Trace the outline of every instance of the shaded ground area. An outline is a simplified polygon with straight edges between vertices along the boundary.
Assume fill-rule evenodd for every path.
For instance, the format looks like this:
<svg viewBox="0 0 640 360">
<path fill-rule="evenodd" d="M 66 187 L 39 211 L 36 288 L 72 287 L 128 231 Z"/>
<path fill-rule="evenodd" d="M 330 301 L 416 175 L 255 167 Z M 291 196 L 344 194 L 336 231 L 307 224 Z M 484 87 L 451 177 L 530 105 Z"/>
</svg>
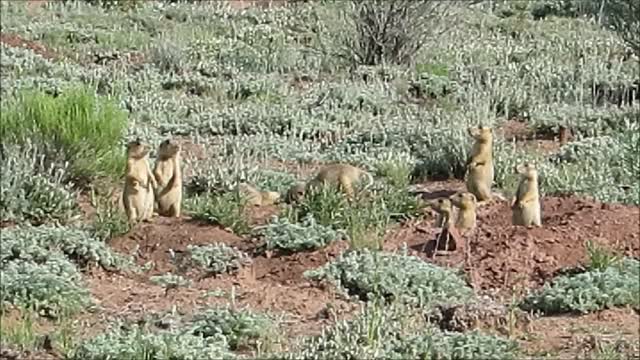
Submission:
<svg viewBox="0 0 640 360">
<path fill-rule="evenodd" d="M 5 33 L 0 33 L 0 41 L 8 46 L 13 47 L 24 48 L 32 50 L 33 52 L 42 56 L 48 59 L 52 59 L 56 57 L 56 53 L 49 49 L 48 49 L 38 42 L 30 41 L 24 39 L 18 35 Z"/>
</svg>

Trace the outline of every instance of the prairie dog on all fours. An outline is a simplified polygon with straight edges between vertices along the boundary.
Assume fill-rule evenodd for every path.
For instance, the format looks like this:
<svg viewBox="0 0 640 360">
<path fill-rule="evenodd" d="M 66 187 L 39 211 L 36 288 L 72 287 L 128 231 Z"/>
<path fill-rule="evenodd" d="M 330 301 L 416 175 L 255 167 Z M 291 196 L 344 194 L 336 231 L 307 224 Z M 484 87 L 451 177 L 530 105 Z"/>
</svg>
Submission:
<svg viewBox="0 0 640 360">
<path fill-rule="evenodd" d="M 182 178 L 180 152 L 181 149 L 179 143 L 170 139 L 166 139 L 159 145 L 157 157 L 153 172 L 158 185 L 156 193 L 156 199 L 158 214 L 162 216 L 173 217 L 180 217 L 181 213 L 182 187 Z"/>
<path fill-rule="evenodd" d="M 127 162 L 123 195 L 123 203 L 125 211 L 130 223 L 132 224 L 142 220 L 148 220 L 152 218 L 154 205 L 154 190 L 158 185 L 152 173 L 148 160 L 148 155 L 151 148 L 138 139 L 127 143 Z"/>
<path fill-rule="evenodd" d="M 280 194 L 278 192 L 266 191 L 260 191 L 254 187 L 246 183 L 241 183 L 237 185 L 237 190 L 245 197 L 247 201 L 247 205 L 252 206 L 260 206 L 273 205 L 279 202 L 280 198 Z"/>
<path fill-rule="evenodd" d="M 353 198 L 354 192 L 353 186 L 364 176 L 368 178 L 368 182 L 365 188 L 370 187 L 374 181 L 373 176 L 368 172 L 357 167 L 347 164 L 332 164 L 327 165 L 320 169 L 316 175 L 304 185 L 300 183 L 293 185 L 289 190 L 287 194 L 287 201 L 294 202 L 300 201 L 306 192 L 313 188 L 319 188 L 325 185 L 335 185 L 351 199 Z"/>
<path fill-rule="evenodd" d="M 516 194 L 512 204 L 512 221 L 513 225 L 532 226 L 541 226 L 541 208 L 539 192 L 538 177 L 537 169 L 530 162 L 516 167 L 516 171 L 520 176 L 520 180 Z"/>
<path fill-rule="evenodd" d="M 450 197 L 451 204 L 458 208 L 457 218 L 455 223 L 455 227 L 462 232 L 464 232 L 475 228 L 476 222 L 476 217 L 477 199 L 472 193 L 466 192 L 459 192 Z"/>
<path fill-rule="evenodd" d="M 466 164 L 467 172 L 466 186 L 468 191 L 473 194 L 478 202 L 485 202 L 492 199 L 492 194 L 491 190 L 494 178 L 493 149 L 493 133 L 491 128 L 480 126 L 476 128 L 468 128 L 468 133 L 475 141 L 470 153 L 470 156 Z"/>
</svg>

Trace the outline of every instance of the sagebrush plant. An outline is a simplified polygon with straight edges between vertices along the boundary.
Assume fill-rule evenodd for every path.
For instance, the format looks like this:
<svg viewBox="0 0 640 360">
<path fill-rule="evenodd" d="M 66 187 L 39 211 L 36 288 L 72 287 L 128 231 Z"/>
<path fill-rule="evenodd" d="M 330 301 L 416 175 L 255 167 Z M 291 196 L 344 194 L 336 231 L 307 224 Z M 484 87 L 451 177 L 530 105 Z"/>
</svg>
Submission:
<svg viewBox="0 0 640 360">
<path fill-rule="evenodd" d="M 127 115 L 118 106 L 109 100 L 97 97 L 92 89 L 79 87 L 75 89 L 70 89 L 55 97 L 40 91 L 25 91 L 19 94 L 13 102 L 3 102 L 1 119 L 2 127 L 0 134 L 3 144 L 11 142 L 22 143 L 30 139 L 36 144 L 42 144 L 42 148 L 50 159 L 68 161 L 70 168 L 70 178 L 77 181 L 91 179 L 97 176 L 109 176 L 117 178 L 124 172 L 124 150 L 121 144 L 121 138 L 127 125 Z"/>
<path fill-rule="evenodd" d="M 78 266 L 85 267 L 93 265 L 99 265 L 107 269 L 125 269 L 133 266 L 132 259 L 115 252 L 101 239 L 95 236 L 91 229 L 50 225 L 46 226 L 22 226 L 3 230 L 3 247 L 0 251 L 1 260 L 16 258 L 20 259 L 26 256 L 30 259 L 35 252 L 40 255 L 45 254 L 49 251 L 55 252 L 60 250 L 69 259 L 74 261 Z"/>
<path fill-rule="evenodd" d="M 10 305 L 33 309 L 43 316 L 54 318 L 64 317 L 82 311 L 92 304 L 89 290 L 84 286 L 82 277 L 76 266 L 65 257 L 61 252 L 47 251 L 40 249 L 28 249 L 16 256 L 3 256 L 2 267 L 1 301 L 3 307 Z"/>
<path fill-rule="evenodd" d="M 402 253 L 390 253 L 373 251 L 366 249 L 348 251 L 320 268 L 306 271 L 303 276 L 315 281 L 326 280 L 334 284 L 348 294 L 356 296 L 363 300 L 371 300 L 382 298 L 390 301 L 396 300 L 423 307 L 433 306 L 440 302 L 451 301 L 463 302 L 471 298 L 473 294 L 472 289 L 466 285 L 463 279 L 451 270 L 429 264 L 414 256 L 410 256 Z"/>
<path fill-rule="evenodd" d="M 195 265 L 203 268 L 207 273 L 215 275 L 217 274 L 232 273 L 251 263 L 251 259 L 247 254 L 222 243 L 207 245 L 190 245 L 187 247 L 192 261 Z"/>
<path fill-rule="evenodd" d="M 193 335 L 206 337 L 224 336 L 227 340 L 231 350 L 237 350 L 249 348 L 256 350 L 259 348 L 266 351 L 271 345 L 275 345 L 276 336 L 273 334 L 277 329 L 277 322 L 273 318 L 263 314 L 244 309 L 234 309 L 226 307 L 203 310 L 195 313 L 186 326 Z"/>
<path fill-rule="evenodd" d="M 22 145 L 11 144 L 7 145 L 2 144 L 0 150 L 0 165 L 3 175 L 0 179 L 0 221 L 27 222 L 38 224 L 49 222 L 68 223 L 75 219 L 79 213 L 76 201 L 76 192 L 66 181 L 68 169 L 63 165 L 46 164 L 45 156 L 39 148 L 28 140 Z"/>
<path fill-rule="evenodd" d="M 335 241 L 340 240 L 343 236 L 342 231 L 337 231 L 330 227 L 322 225 L 316 222 L 312 215 L 308 214 L 298 222 L 292 222 L 286 217 L 277 217 L 259 230 L 259 234 L 264 238 L 265 246 L 265 250 L 276 250 L 284 252 L 296 252 L 314 250 L 322 248 Z"/>
<path fill-rule="evenodd" d="M 180 287 L 185 287 L 191 284 L 190 280 L 186 279 L 179 275 L 171 273 L 168 273 L 160 275 L 152 276 L 149 278 L 150 282 L 156 285 L 164 287 L 167 290 Z"/>
<path fill-rule="evenodd" d="M 96 211 L 92 226 L 93 230 L 97 237 L 106 241 L 118 236 L 126 234 L 131 228 L 125 213 L 113 204 L 112 192 L 107 195 L 98 195 L 92 190 L 91 197 L 91 202 Z"/>
<path fill-rule="evenodd" d="M 143 360 L 166 359 L 184 360 L 195 359 L 211 360 L 218 359 L 232 359 L 236 357 L 229 351 L 228 344 L 224 336 L 216 334 L 208 337 L 196 336 L 187 331 L 182 330 L 153 332 L 135 325 L 115 326 L 106 332 L 82 341 L 68 356 L 69 359 L 78 360 L 139 359 Z"/>
<path fill-rule="evenodd" d="M 629 258 L 624 258 L 618 263 L 611 264 L 604 268 L 595 268 L 579 274 L 571 276 L 564 275 L 554 279 L 551 284 L 547 284 L 540 290 L 533 293 L 523 300 L 521 307 L 528 311 L 540 311 L 546 314 L 564 313 L 569 312 L 587 313 L 613 307 L 630 305 L 636 307 L 640 306 L 640 284 L 636 281 L 640 273 L 640 261 Z"/>
<path fill-rule="evenodd" d="M 246 205 L 246 199 L 240 192 L 234 191 L 229 191 L 221 194 L 205 193 L 186 199 L 185 203 L 185 207 L 191 214 L 194 219 L 206 221 L 215 224 L 231 229 L 235 234 L 242 235 L 246 234 L 250 232 L 250 227 L 249 222 L 245 213 Z"/>
<path fill-rule="evenodd" d="M 464 333 L 454 333 L 442 332 L 426 323 L 411 310 L 397 304 L 384 305 L 379 302 L 367 303 L 364 309 L 351 320 L 340 320 L 320 335 L 305 338 L 290 351 L 286 353 L 272 355 L 271 359 L 289 359 L 310 358 L 314 359 L 337 358 L 363 359 L 368 358 L 403 359 L 411 358 L 416 359 L 514 359 L 518 358 L 519 350 L 517 343 L 508 339 L 474 332 Z"/>
</svg>

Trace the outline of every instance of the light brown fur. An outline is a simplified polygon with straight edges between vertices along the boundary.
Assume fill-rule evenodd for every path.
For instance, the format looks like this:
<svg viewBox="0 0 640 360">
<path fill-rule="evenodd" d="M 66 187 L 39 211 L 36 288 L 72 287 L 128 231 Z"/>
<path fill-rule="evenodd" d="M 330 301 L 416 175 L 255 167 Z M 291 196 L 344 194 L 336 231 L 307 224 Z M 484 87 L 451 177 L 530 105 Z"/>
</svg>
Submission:
<svg viewBox="0 0 640 360">
<path fill-rule="evenodd" d="M 458 208 L 458 212 L 455 227 L 461 232 L 465 232 L 474 229 L 476 225 L 476 216 L 477 200 L 475 196 L 468 192 L 459 192 L 450 197 L 451 204 Z"/>
<path fill-rule="evenodd" d="M 156 199 L 158 214 L 162 216 L 173 217 L 181 217 L 182 187 L 182 177 L 180 153 L 180 145 L 173 140 L 167 139 L 159 145 L 157 159 L 154 168 L 153 173 L 158 185 L 156 193 Z"/>
<path fill-rule="evenodd" d="M 466 186 L 468 191 L 476 196 L 477 202 L 487 202 L 493 199 L 491 190 L 494 178 L 493 149 L 493 137 L 492 128 L 480 126 L 477 128 L 468 128 L 469 135 L 473 137 L 475 142 L 471 150 L 470 156 L 466 164 L 467 172 Z"/>
<path fill-rule="evenodd" d="M 247 205 L 252 206 L 264 206 L 277 204 L 280 200 L 280 195 L 278 192 L 268 191 L 260 191 L 254 187 L 248 184 L 244 183 L 239 183 L 237 189 L 246 199 Z"/>
<path fill-rule="evenodd" d="M 133 224 L 139 221 L 144 221 L 149 220 L 153 217 L 154 190 L 158 185 L 151 171 L 148 159 L 149 147 L 138 139 L 127 144 L 127 164 L 125 176 L 125 181 L 122 199 L 125 211 L 130 223 Z"/>
<path fill-rule="evenodd" d="M 287 193 L 287 202 L 296 202 L 300 201 L 306 192 L 312 189 L 317 189 L 325 185 L 332 185 L 336 186 L 347 195 L 348 199 L 353 199 L 354 195 L 354 191 L 353 186 L 360 180 L 363 175 L 367 177 L 369 181 L 365 188 L 370 187 L 373 183 L 373 176 L 368 172 L 357 167 L 347 164 L 333 164 L 325 166 L 319 170 L 315 177 L 308 181 L 306 184 L 298 183 L 292 186 Z"/>
<path fill-rule="evenodd" d="M 541 210 L 538 180 L 538 174 L 534 164 L 527 163 L 516 167 L 516 171 L 521 177 L 515 197 L 512 203 L 512 221 L 513 225 L 530 226 L 541 226 Z"/>
<path fill-rule="evenodd" d="M 452 205 L 450 200 L 446 198 L 441 198 L 427 204 L 438 214 L 436 221 L 436 227 L 441 228 L 446 228 L 452 225 L 452 214 L 453 210 Z"/>
</svg>

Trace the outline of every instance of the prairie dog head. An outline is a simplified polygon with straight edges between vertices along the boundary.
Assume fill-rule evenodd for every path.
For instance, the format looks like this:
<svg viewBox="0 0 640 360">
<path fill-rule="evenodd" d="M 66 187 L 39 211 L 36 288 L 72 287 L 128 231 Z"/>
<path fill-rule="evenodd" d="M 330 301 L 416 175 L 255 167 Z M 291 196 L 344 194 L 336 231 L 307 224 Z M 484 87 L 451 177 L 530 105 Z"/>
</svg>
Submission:
<svg viewBox="0 0 640 360">
<path fill-rule="evenodd" d="M 475 127 L 477 128 L 471 127 L 470 126 L 467 130 L 470 136 L 474 138 L 477 141 L 481 143 L 487 143 L 492 141 L 493 133 L 492 128 L 479 125 L 481 126 Z"/>
<path fill-rule="evenodd" d="M 166 139 L 159 145 L 158 152 L 158 157 L 165 159 L 170 158 L 174 156 L 180 152 L 180 144 L 173 139 Z"/>
<path fill-rule="evenodd" d="M 538 173 L 536 168 L 534 164 L 532 163 L 524 163 L 524 164 L 517 165 L 515 169 L 517 174 L 528 180 L 537 180 L 538 178 Z"/>
<path fill-rule="evenodd" d="M 281 197 L 280 193 L 271 191 L 264 191 L 262 192 L 261 193 L 262 201 L 262 205 L 272 205 L 276 204 L 280 201 L 280 197 Z"/>
<path fill-rule="evenodd" d="M 450 214 L 452 210 L 452 206 L 451 201 L 447 198 L 440 198 L 438 199 L 433 201 L 429 203 L 429 205 L 432 209 L 441 214 Z"/>
<path fill-rule="evenodd" d="M 303 183 L 297 183 L 293 185 L 292 185 L 290 189 L 287 191 L 286 197 L 286 201 L 289 203 L 293 203 L 298 202 L 304 197 L 305 193 L 305 184 Z"/>
<path fill-rule="evenodd" d="M 477 201 L 476 197 L 472 193 L 466 192 L 458 192 L 450 197 L 449 199 L 452 204 L 461 209 L 470 209 L 475 208 Z"/>
<path fill-rule="evenodd" d="M 140 159 L 147 156 L 150 150 L 150 146 L 146 144 L 142 143 L 142 142 L 138 137 L 138 139 L 131 141 L 127 144 L 127 157 L 129 158 Z"/>
</svg>

